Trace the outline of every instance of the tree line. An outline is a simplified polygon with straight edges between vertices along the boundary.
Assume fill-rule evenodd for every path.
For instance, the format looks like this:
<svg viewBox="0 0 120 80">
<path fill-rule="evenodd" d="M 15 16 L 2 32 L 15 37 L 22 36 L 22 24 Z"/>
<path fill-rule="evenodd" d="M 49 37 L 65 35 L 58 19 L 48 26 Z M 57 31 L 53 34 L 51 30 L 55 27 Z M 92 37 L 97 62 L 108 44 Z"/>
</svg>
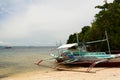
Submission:
<svg viewBox="0 0 120 80">
<path fill-rule="evenodd" d="M 111 3 L 107 3 L 106 1 L 103 5 L 99 5 L 94 8 L 100 9 L 100 10 L 96 15 L 95 13 L 95 18 L 93 22 L 92 21 L 91 26 L 84 26 L 81 31 L 81 32 L 78 33 L 78 37 L 80 42 L 85 42 L 98 40 L 105 39 L 105 32 L 106 30 L 108 34 L 108 38 L 110 45 L 111 50 L 120 50 L 120 0 L 115 0 Z M 88 48 L 88 50 L 93 51 L 105 51 L 109 50 L 107 48 L 107 44 L 106 42 L 102 42 L 100 43 L 94 44 L 90 44 Z M 77 42 L 76 35 L 76 33 L 72 33 L 74 34 L 70 34 L 68 39 L 67 42 L 68 43 L 73 43 Z"/>
</svg>

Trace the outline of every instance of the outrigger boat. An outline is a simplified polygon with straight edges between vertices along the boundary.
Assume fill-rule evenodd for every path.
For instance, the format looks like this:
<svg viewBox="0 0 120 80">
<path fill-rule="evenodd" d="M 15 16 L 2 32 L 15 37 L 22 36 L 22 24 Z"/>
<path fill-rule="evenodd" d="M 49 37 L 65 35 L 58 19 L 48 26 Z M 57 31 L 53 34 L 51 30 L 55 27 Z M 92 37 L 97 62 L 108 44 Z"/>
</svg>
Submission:
<svg viewBox="0 0 120 80">
<path fill-rule="evenodd" d="M 48 60 L 52 59 L 56 59 L 59 64 L 63 64 L 65 65 L 72 64 L 76 64 L 82 66 L 88 66 L 90 67 L 86 70 L 89 72 L 94 66 L 109 67 L 120 67 L 120 59 L 117 58 L 120 58 L 120 54 L 111 54 L 109 44 L 107 33 L 108 32 L 105 32 L 106 36 L 106 39 L 94 41 L 88 42 L 83 43 L 81 42 L 70 44 L 65 44 L 57 48 L 58 50 L 58 55 L 52 54 L 50 55 L 54 58 L 46 59 Z M 86 47 L 86 45 L 94 43 L 102 42 L 105 41 L 107 42 L 109 54 L 106 54 L 106 52 L 87 52 Z M 74 46 L 78 46 L 78 50 L 76 51 L 70 50 L 68 49 Z M 39 66 L 39 62 L 40 64 L 43 60 L 42 60 L 37 63 Z"/>
</svg>

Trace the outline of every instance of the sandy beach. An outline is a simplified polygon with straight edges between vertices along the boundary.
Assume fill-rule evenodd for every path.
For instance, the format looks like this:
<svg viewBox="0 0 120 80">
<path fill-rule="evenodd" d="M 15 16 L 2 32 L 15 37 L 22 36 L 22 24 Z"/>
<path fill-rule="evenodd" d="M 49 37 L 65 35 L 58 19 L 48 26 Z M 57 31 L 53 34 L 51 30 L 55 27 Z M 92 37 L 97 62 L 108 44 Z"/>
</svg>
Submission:
<svg viewBox="0 0 120 80">
<path fill-rule="evenodd" d="M 20 74 L 13 75 L 9 77 L 0 79 L 3 80 L 120 80 L 120 68 L 94 68 L 92 71 L 92 73 L 87 73 L 85 72 L 87 68 L 79 68 L 75 69 L 67 69 L 72 71 L 64 71 L 52 70 L 48 70 L 41 72 L 43 71 L 38 71 L 28 72 Z"/>
</svg>

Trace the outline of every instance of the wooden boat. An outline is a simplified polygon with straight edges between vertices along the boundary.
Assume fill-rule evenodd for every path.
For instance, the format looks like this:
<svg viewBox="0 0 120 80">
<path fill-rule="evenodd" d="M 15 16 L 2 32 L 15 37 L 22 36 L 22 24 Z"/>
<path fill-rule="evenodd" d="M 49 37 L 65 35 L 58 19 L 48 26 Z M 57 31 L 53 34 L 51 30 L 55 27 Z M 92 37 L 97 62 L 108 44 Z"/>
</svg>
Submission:
<svg viewBox="0 0 120 80">
<path fill-rule="evenodd" d="M 58 49 L 58 53 L 57 55 L 55 54 L 51 54 L 52 58 L 51 59 L 56 59 L 58 63 L 58 64 L 69 65 L 78 65 L 88 67 L 90 67 L 86 70 L 89 72 L 94 66 L 107 67 L 120 67 L 120 54 L 111 54 L 110 50 L 109 43 L 107 35 L 107 31 L 105 34 L 106 34 L 106 39 L 94 41 L 82 43 L 82 42 L 75 43 L 69 44 L 65 44 L 57 48 Z M 88 52 L 86 49 L 86 45 L 99 42 L 103 42 L 101 41 L 106 41 L 108 46 L 108 50 L 109 54 L 106 54 L 106 52 Z M 78 46 L 78 50 L 74 51 L 72 50 L 67 49 L 74 46 Z M 37 63 L 39 66 L 39 62 L 40 63 L 45 60 L 42 60 Z M 50 59 L 46 59 L 49 60 L 50 60 Z"/>
<path fill-rule="evenodd" d="M 98 67 L 120 67 L 120 54 L 111 54 L 109 44 L 108 38 L 107 36 L 107 32 L 106 35 L 106 39 L 94 41 L 83 43 L 77 43 L 69 44 L 65 44 L 57 48 L 59 51 L 58 55 L 53 54 L 50 56 L 52 56 L 56 59 L 59 64 L 70 65 L 78 65 L 86 67 L 89 67 L 88 71 L 90 71 L 91 68 L 95 66 Z M 109 54 L 106 54 L 106 52 L 88 52 L 86 49 L 86 43 L 87 45 L 90 44 L 99 42 L 103 42 L 101 41 L 106 41 L 108 45 L 108 50 Z M 74 46 L 78 46 L 78 48 L 79 46 L 78 51 L 74 51 L 67 49 Z"/>
</svg>

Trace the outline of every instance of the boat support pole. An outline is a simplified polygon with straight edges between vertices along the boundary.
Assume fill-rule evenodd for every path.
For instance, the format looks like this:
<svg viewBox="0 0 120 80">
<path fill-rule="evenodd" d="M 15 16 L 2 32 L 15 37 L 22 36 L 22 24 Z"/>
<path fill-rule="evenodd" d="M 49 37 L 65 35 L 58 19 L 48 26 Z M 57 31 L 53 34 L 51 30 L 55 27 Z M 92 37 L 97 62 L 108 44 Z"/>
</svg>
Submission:
<svg viewBox="0 0 120 80">
<path fill-rule="evenodd" d="M 107 42 L 109 53 L 111 55 L 110 47 L 108 39 L 107 31 L 105 31 L 105 35 L 106 35 Z"/>
<path fill-rule="evenodd" d="M 78 45 L 79 45 L 79 39 L 78 33 L 76 33 L 76 36 Z M 78 46 L 79 53 L 81 52 L 81 50 L 80 46 Z M 80 54 L 78 55 L 80 56 Z"/>
</svg>

